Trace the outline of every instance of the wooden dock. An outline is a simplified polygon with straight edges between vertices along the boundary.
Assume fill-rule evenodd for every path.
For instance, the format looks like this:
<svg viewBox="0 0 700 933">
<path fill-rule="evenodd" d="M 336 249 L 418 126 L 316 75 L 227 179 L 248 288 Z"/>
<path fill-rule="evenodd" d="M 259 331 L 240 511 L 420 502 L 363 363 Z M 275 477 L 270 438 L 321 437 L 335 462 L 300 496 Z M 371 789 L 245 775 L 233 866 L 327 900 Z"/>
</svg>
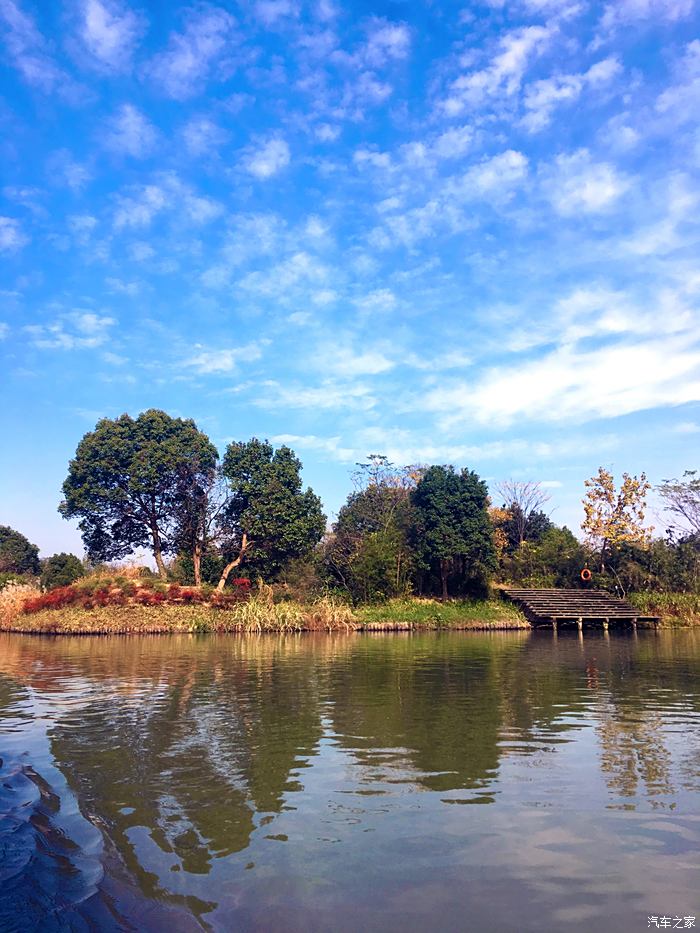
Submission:
<svg viewBox="0 0 700 933">
<path fill-rule="evenodd" d="M 556 629 L 560 624 L 577 626 L 581 631 L 582 627 L 599 626 L 606 630 L 612 626 L 636 627 L 638 622 L 658 624 L 659 618 L 655 616 L 643 615 L 629 603 L 600 590 L 574 589 L 536 589 L 511 587 L 502 590 L 503 596 L 517 604 L 533 627 L 548 626 Z"/>
</svg>

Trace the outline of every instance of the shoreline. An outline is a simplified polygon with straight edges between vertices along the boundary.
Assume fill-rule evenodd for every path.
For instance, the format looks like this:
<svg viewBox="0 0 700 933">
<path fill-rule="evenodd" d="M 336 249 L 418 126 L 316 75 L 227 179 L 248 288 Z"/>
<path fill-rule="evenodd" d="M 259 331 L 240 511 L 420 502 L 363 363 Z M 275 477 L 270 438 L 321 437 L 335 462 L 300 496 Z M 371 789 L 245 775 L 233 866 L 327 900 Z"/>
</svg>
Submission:
<svg viewBox="0 0 700 933">
<path fill-rule="evenodd" d="M 345 606 L 340 607 L 321 602 L 307 606 L 285 603 L 257 607 L 254 613 L 196 605 L 172 605 L 150 606 L 133 605 L 80 608 L 67 607 L 13 615 L 0 621 L 0 631 L 17 634 L 69 635 L 74 634 L 101 635 L 124 634 L 246 634 L 311 632 L 316 633 L 339 633 L 434 631 L 514 631 L 531 630 L 531 626 L 520 612 L 498 601 L 442 604 L 415 600 L 394 606 L 390 604 L 355 609 Z"/>
<path fill-rule="evenodd" d="M 385 603 L 352 607 L 331 597 L 323 597 L 308 603 L 289 601 L 274 602 L 252 596 L 249 600 L 223 606 L 208 602 L 190 603 L 182 601 L 146 605 L 130 599 L 107 605 L 66 605 L 27 612 L 18 607 L 12 612 L 0 613 L 0 632 L 33 635 L 119 635 L 340 633 L 442 632 L 457 631 L 467 632 L 537 631 L 517 607 L 500 599 L 440 601 L 416 597 L 391 600 Z M 700 617 L 691 611 L 682 612 L 677 605 L 674 612 L 661 612 L 658 627 L 668 630 L 686 630 L 700 627 Z M 560 626 L 561 633 L 567 631 L 568 626 Z"/>
</svg>

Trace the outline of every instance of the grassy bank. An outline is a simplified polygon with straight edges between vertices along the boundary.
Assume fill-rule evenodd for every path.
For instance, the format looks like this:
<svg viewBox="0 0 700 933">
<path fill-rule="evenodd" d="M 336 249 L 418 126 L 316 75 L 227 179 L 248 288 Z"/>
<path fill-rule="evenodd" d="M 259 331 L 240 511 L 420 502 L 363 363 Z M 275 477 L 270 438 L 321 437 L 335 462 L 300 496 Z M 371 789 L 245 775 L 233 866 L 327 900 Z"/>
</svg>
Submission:
<svg viewBox="0 0 700 933">
<path fill-rule="evenodd" d="M 526 629 L 530 627 L 522 613 L 513 605 L 499 599 L 485 600 L 458 600 L 445 602 L 429 599 L 393 599 L 383 604 L 361 607 L 355 611 L 360 627 L 367 630 L 426 629 L 448 628 L 461 630 Z"/>
<path fill-rule="evenodd" d="M 669 627 L 688 627 L 700 625 L 700 595 L 688 593 L 670 593 L 644 592 L 629 595 L 628 600 L 644 614 L 660 616 L 661 625 Z"/>
<path fill-rule="evenodd" d="M 167 603 L 151 605 L 136 602 L 118 605 L 59 605 L 55 608 L 41 608 L 30 612 L 16 611 L 0 615 L 0 631 L 40 634 L 139 634 L 225 632 L 376 631 L 401 631 L 438 629 L 477 630 L 520 629 L 529 627 L 523 616 L 513 607 L 501 601 L 456 601 L 447 603 L 415 599 L 395 600 L 379 606 L 354 609 L 331 597 L 323 597 L 307 605 L 286 601 L 274 603 L 270 599 L 254 596 L 249 599 L 222 607 L 207 604 Z"/>
</svg>

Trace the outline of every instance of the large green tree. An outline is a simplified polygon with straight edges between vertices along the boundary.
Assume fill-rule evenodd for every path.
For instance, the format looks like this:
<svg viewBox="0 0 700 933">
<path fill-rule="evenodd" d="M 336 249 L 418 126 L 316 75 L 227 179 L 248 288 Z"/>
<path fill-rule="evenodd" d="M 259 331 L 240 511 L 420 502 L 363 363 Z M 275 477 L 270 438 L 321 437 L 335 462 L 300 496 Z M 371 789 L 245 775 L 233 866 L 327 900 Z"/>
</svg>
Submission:
<svg viewBox="0 0 700 933">
<path fill-rule="evenodd" d="M 495 569 L 495 556 L 492 529 L 488 511 L 488 490 L 485 483 L 472 471 L 465 469 L 458 473 L 452 466 L 431 466 L 423 474 L 411 496 L 416 515 L 416 547 L 422 557 L 424 566 L 439 577 L 441 597 L 448 598 L 450 578 L 461 592 L 483 590 L 487 583 L 489 574 Z"/>
<path fill-rule="evenodd" d="M 410 538 L 412 523 L 411 489 L 415 487 L 418 471 L 414 467 L 396 468 L 384 455 L 371 455 L 367 463 L 359 464 L 353 478 L 356 489 L 350 495 L 340 511 L 324 549 L 324 562 L 334 582 L 347 590 L 355 601 L 370 601 L 404 594 L 409 590 L 413 566 Z"/>
<path fill-rule="evenodd" d="M 289 560 L 310 554 L 324 532 L 325 520 L 320 500 L 310 488 L 303 489 L 300 473 L 302 464 L 289 447 L 283 446 L 275 450 L 269 442 L 254 438 L 247 442 L 230 443 L 223 458 L 222 471 L 228 486 L 227 499 L 218 523 L 224 538 L 220 544 L 227 559 L 217 587 L 222 591 L 232 570 L 244 564 L 266 577 L 274 577 Z"/>
<path fill-rule="evenodd" d="M 0 526 L 0 573 L 28 574 L 37 575 L 40 571 L 40 564 L 38 547 L 30 542 L 24 535 L 8 526 Z"/>
<path fill-rule="evenodd" d="M 183 506 L 183 489 L 206 485 L 215 470 L 218 454 L 206 435 L 197 429 L 194 421 L 171 417 L 163 411 L 150 408 L 135 419 L 126 414 L 114 419 L 101 419 L 94 430 L 83 437 L 69 466 L 68 476 L 63 485 L 64 500 L 58 509 L 65 518 L 77 518 L 89 557 L 99 560 L 120 559 L 139 547 L 150 548 L 161 576 L 166 576 L 164 555 L 174 550 Z"/>
</svg>

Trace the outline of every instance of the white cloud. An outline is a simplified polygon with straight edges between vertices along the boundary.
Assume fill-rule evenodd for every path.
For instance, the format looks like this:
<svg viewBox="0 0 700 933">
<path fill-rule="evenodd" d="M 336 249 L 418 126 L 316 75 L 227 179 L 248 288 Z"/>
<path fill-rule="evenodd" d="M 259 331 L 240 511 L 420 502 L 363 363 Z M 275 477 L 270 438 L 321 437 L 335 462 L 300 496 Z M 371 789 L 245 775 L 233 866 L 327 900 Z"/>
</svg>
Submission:
<svg viewBox="0 0 700 933">
<path fill-rule="evenodd" d="M 695 240 L 695 233 L 691 233 L 690 240 L 680 232 L 683 227 L 695 218 L 700 200 L 700 193 L 690 176 L 682 173 L 673 173 L 661 188 L 660 219 L 640 227 L 630 236 L 622 239 L 619 243 L 620 252 L 638 256 L 667 255 Z"/>
<path fill-rule="evenodd" d="M 296 18 L 299 14 L 299 5 L 291 0 L 257 0 L 254 7 L 256 17 L 267 27 L 274 27 L 279 21 L 291 18 Z"/>
<path fill-rule="evenodd" d="M 384 373 L 394 368 L 395 363 L 383 353 L 377 350 L 365 350 L 358 353 L 347 347 L 333 345 L 321 350 L 314 355 L 324 370 L 329 366 L 333 373 L 343 377 L 350 377 L 362 375 L 376 375 Z"/>
<path fill-rule="evenodd" d="M 251 343 L 247 345 L 235 348 L 226 348 L 210 350 L 202 349 L 184 362 L 185 366 L 193 368 L 197 373 L 204 374 L 229 373 L 236 369 L 240 363 L 251 362 L 261 359 L 262 353 L 259 343 Z"/>
<path fill-rule="evenodd" d="M 672 428 L 673 432 L 678 434 L 685 435 L 700 433 L 700 424 L 693 422 L 680 422 Z"/>
<path fill-rule="evenodd" d="M 396 296 L 391 289 L 385 288 L 381 288 L 373 291 L 355 300 L 356 305 L 360 311 L 371 314 L 376 313 L 385 313 L 396 308 L 397 304 L 397 300 Z"/>
<path fill-rule="evenodd" d="M 377 18 L 371 21 L 368 31 L 368 37 L 361 54 L 368 65 L 372 67 L 383 67 L 389 62 L 406 58 L 410 51 L 410 31 L 404 23 L 396 23 Z"/>
<path fill-rule="evenodd" d="M 655 105 L 657 119 L 662 118 L 671 128 L 697 122 L 700 117 L 700 40 L 696 39 L 687 45 L 684 54 L 677 63 L 675 69 L 677 81 L 660 94 Z"/>
<path fill-rule="evenodd" d="M 332 142 L 339 138 L 341 131 L 339 126 L 326 123 L 322 123 L 317 126 L 315 130 L 316 138 L 322 142 Z"/>
<path fill-rule="evenodd" d="M 204 224 L 221 215 L 224 209 L 220 203 L 208 197 L 197 195 L 172 172 L 166 172 L 156 176 L 156 183 L 132 186 L 125 189 L 129 194 L 119 193 L 116 197 L 116 207 L 114 217 L 114 229 L 148 227 L 156 216 L 177 206 L 179 208 L 178 219 L 188 219 L 195 224 Z"/>
<path fill-rule="evenodd" d="M 534 82 L 526 88 L 524 96 L 524 105 L 526 112 L 521 122 L 524 127 L 533 133 L 543 129 L 550 123 L 554 110 L 562 104 L 571 103 L 577 100 L 585 89 L 594 90 L 604 86 L 620 75 L 622 67 L 617 58 L 610 57 L 596 63 L 583 74 L 562 74 Z"/>
<path fill-rule="evenodd" d="M 17 251 L 23 247 L 29 242 L 29 238 L 23 233 L 19 223 L 16 219 L 4 216 L 0 216 L 0 252 L 12 253 Z"/>
<path fill-rule="evenodd" d="M 294 288 L 323 285 L 329 277 L 330 271 L 323 263 L 306 251 L 298 251 L 287 258 L 263 271 L 256 270 L 247 274 L 238 283 L 240 288 L 262 297 L 274 297 L 281 301 L 288 300 Z"/>
<path fill-rule="evenodd" d="M 131 259 L 137 262 L 143 262 L 152 258 L 156 255 L 156 251 L 149 243 L 142 241 L 137 241 L 130 245 L 129 252 Z"/>
<path fill-rule="evenodd" d="M 511 149 L 490 158 L 484 158 L 481 162 L 474 165 L 460 178 L 455 180 L 448 185 L 449 192 L 467 200 L 486 196 L 497 201 L 507 201 L 526 178 L 528 173 L 528 158 L 522 153 Z"/>
<path fill-rule="evenodd" d="M 474 140 L 474 131 L 472 127 L 468 125 L 455 127 L 444 132 L 435 139 L 432 144 L 432 151 L 437 158 L 442 159 L 450 159 L 459 158 L 466 154 L 471 148 Z"/>
<path fill-rule="evenodd" d="M 147 77 L 154 81 L 166 95 L 177 100 L 185 100 L 199 93 L 216 68 L 217 77 L 227 77 L 231 71 L 231 63 L 224 58 L 232 44 L 235 21 L 229 13 L 218 7 L 207 6 L 191 10 L 187 15 L 187 22 L 184 31 L 171 33 L 167 49 L 152 58 L 146 70 Z"/>
<path fill-rule="evenodd" d="M 53 183 L 59 183 L 69 188 L 73 191 L 81 191 L 92 178 L 92 174 L 85 164 L 76 162 L 69 151 L 65 149 L 61 149 L 52 153 L 47 160 L 47 173 Z"/>
<path fill-rule="evenodd" d="M 110 291 L 114 293 L 124 294 L 133 297 L 137 295 L 140 290 L 140 285 L 136 282 L 126 282 L 116 277 L 107 277 L 105 281 Z"/>
<path fill-rule="evenodd" d="M 203 224 L 208 223 L 220 216 L 224 211 L 223 205 L 211 198 L 185 193 L 183 203 L 187 215 L 192 222 L 196 224 Z"/>
<path fill-rule="evenodd" d="M 645 20 L 676 22 L 691 16 L 695 7 L 695 0 L 616 0 L 606 6 L 601 21 L 601 27 L 605 30 L 610 30 Z"/>
<path fill-rule="evenodd" d="M 244 156 L 242 163 L 247 172 L 262 180 L 270 178 L 285 168 L 290 162 L 290 150 L 285 140 L 278 136 L 273 136 L 258 147 L 250 148 Z"/>
<path fill-rule="evenodd" d="M 114 116 L 107 121 L 106 128 L 103 137 L 103 144 L 109 149 L 117 154 L 140 158 L 146 157 L 154 150 L 158 136 L 156 129 L 142 113 L 132 104 L 127 103 L 122 105 Z"/>
<path fill-rule="evenodd" d="M 630 186 L 630 180 L 608 162 L 594 162 L 587 149 L 580 149 L 575 152 L 558 156 L 552 165 L 541 170 L 544 192 L 558 213 L 563 216 L 574 216 L 580 213 L 600 213 L 611 209 L 619 198 Z"/>
<path fill-rule="evenodd" d="M 556 32 L 556 28 L 548 26 L 526 26 L 504 34 L 499 40 L 498 51 L 488 66 L 484 69 L 463 74 L 451 83 L 448 95 L 441 103 L 442 108 L 450 117 L 461 113 L 466 109 L 475 108 L 494 98 L 500 102 L 518 91 L 531 59 L 540 54 L 548 47 Z"/>
<path fill-rule="evenodd" d="M 130 189 L 134 192 L 132 196 L 118 195 L 114 219 L 115 228 L 119 230 L 125 227 L 144 227 L 149 226 L 154 217 L 168 205 L 168 198 L 163 188 L 157 185 L 141 185 Z"/>
<path fill-rule="evenodd" d="M 502 426 L 517 423 L 545 421 L 573 423 L 620 416 L 648 409 L 700 400 L 700 346 L 689 344 L 686 337 L 673 336 L 612 345 L 586 351 L 580 347 L 563 346 L 542 357 L 519 365 L 490 369 L 477 381 L 469 384 L 462 382 L 434 389 L 421 397 L 421 403 L 426 410 L 441 413 L 441 425 L 445 428 L 472 422 Z"/>
<path fill-rule="evenodd" d="M 209 118 L 204 116 L 193 117 L 184 127 L 182 133 L 185 146 L 190 155 L 197 156 L 210 155 L 214 153 L 219 146 L 226 142 L 229 137 L 227 132 Z"/>
<path fill-rule="evenodd" d="M 273 443 L 289 445 L 302 450 L 315 450 L 327 455 L 330 459 L 343 463 L 350 463 L 355 461 L 359 455 L 355 449 L 343 446 L 341 436 L 327 437 L 321 437 L 314 435 L 279 434 L 269 438 Z"/>
<path fill-rule="evenodd" d="M 20 6 L 13 0 L 0 0 L 0 20 L 5 22 L 4 38 L 10 59 L 28 84 L 46 93 L 56 91 L 69 102 L 76 103 L 87 96 L 85 89 L 76 83 L 63 69 L 58 66 L 51 55 L 46 41 L 29 15 L 23 12 Z"/>
<path fill-rule="evenodd" d="M 9 332 L 9 325 L 3 322 L 0 322 L 0 340 L 5 340 Z"/>
<path fill-rule="evenodd" d="M 373 396 L 369 387 L 361 383 L 347 383 L 328 380 L 317 386 L 305 386 L 294 383 L 283 385 L 272 379 L 261 384 L 264 391 L 262 396 L 256 396 L 252 401 L 256 406 L 274 411 L 280 408 L 301 409 L 313 411 L 349 409 L 355 411 L 368 411 L 374 408 L 378 400 Z"/>
<path fill-rule="evenodd" d="M 34 345 L 41 349 L 63 349 L 67 350 L 96 348 L 104 344 L 109 339 L 109 329 L 116 324 L 115 319 L 88 311 L 75 311 L 63 315 L 55 322 L 45 325 L 28 325 L 24 329 L 29 335 Z"/>
<path fill-rule="evenodd" d="M 147 25 L 143 17 L 136 13 L 127 6 L 115 0 L 82 0 L 80 11 L 80 25 L 79 32 L 82 45 L 98 66 L 112 72 L 125 72 L 131 70 L 131 60 L 135 49 Z"/>
</svg>

